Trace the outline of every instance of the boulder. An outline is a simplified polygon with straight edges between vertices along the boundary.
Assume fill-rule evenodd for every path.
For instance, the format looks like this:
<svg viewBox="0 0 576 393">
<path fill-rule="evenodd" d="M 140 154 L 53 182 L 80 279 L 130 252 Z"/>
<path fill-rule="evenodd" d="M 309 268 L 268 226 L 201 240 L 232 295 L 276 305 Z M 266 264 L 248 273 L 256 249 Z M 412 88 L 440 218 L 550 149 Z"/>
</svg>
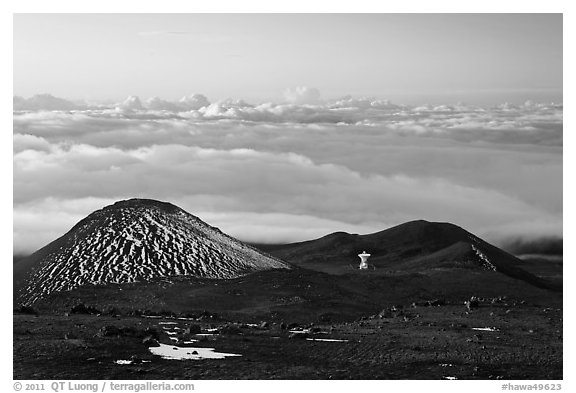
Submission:
<svg viewBox="0 0 576 393">
<path fill-rule="evenodd" d="M 218 330 L 220 334 L 229 335 L 238 335 L 242 333 L 241 329 L 236 325 L 234 324 L 228 324 L 219 328 L 219 330 Z"/>
<path fill-rule="evenodd" d="M 202 330 L 201 329 L 200 325 L 196 324 L 191 324 L 185 329 L 185 333 L 188 334 L 200 334 Z"/>
<path fill-rule="evenodd" d="M 198 317 L 197 320 L 201 321 L 204 320 L 220 320 L 220 318 L 217 313 L 212 313 L 208 311 L 204 310 Z"/>
<path fill-rule="evenodd" d="M 118 327 L 111 325 L 107 325 L 109 326 L 103 326 L 100 330 L 99 329 L 98 336 L 102 337 L 106 337 L 121 336 L 122 332 Z"/>
<path fill-rule="evenodd" d="M 473 296 L 470 299 L 465 301 L 465 303 L 464 303 L 468 311 L 472 311 L 471 310 L 479 307 L 479 301 L 477 297 Z"/>
<path fill-rule="evenodd" d="M 101 314 L 101 311 L 93 307 L 84 305 L 83 303 L 79 303 L 79 304 L 71 308 L 70 311 L 71 314 Z"/>
<path fill-rule="evenodd" d="M 121 327 L 120 330 L 120 334 L 121 336 L 130 337 L 138 337 L 142 335 L 142 331 L 134 327 Z"/>
<path fill-rule="evenodd" d="M 131 326 L 125 327 L 119 327 L 111 325 L 107 325 L 100 329 L 97 335 L 101 337 L 128 337 L 143 338 L 149 336 L 157 340 L 159 339 L 159 334 L 155 329 L 151 328 L 147 328 L 143 330 L 136 327 Z"/>
<path fill-rule="evenodd" d="M 432 299 L 434 300 L 430 300 L 425 303 L 426 306 L 441 306 L 445 305 L 445 300 L 443 299 Z"/>
<path fill-rule="evenodd" d="M 149 336 L 159 341 L 160 335 L 156 329 L 155 328 L 147 327 L 142 333 L 142 335 L 146 337 Z"/>
<path fill-rule="evenodd" d="M 259 329 L 268 329 L 269 327 L 269 323 L 265 321 L 264 321 L 259 325 Z"/>
</svg>

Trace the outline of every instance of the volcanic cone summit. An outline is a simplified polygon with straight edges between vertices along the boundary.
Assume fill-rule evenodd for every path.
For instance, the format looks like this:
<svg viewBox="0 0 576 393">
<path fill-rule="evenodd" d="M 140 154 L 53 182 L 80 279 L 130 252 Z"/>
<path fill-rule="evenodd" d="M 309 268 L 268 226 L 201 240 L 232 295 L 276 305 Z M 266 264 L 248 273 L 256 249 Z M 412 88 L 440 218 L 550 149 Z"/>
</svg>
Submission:
<svg viewBox="0 0 576 393">
<path fill-rule="evenodd" d="M 219 229 L 210 226 L 198 218 L 171 204 L 152 200 L 132 199 L 119 202 L 94 212 L 78 223 L 67 233 L 14 266 L 16 294 L 23 303 L 31 303 L 55 291 L 68 290 L 88 284 L 127 283 L 161 277 L 182 275 L 222 279 L 234 278 L 252 272 L 261 270 L 290 268 L 288 264 L 261 252 L 223 233 Z"/>
</svg>

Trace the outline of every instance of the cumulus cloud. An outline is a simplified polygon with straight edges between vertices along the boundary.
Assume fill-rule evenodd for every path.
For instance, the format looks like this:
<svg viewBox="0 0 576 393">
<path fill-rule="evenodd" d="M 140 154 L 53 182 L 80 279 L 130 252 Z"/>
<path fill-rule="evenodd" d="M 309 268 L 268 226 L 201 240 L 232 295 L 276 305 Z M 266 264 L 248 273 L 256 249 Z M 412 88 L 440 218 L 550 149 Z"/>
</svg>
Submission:
<svg viewBox="0 0 576 393">
<path fill-rule="evenodd" d="M 145 99 L 144 105 L 138 96 L 128 96 L 123 102 L 116 105 L 116 110 L 123 112 L 130 112 L 147 110 L 154 111 L 166 111 L 176 113 L 190 111 L 196 111 L 210 105 L 210 103 L 204 95 L 200 94 L 193 94 L 183 97 L 178 101 L 168 101 L 156 96 Z"/>
<path fill-rule="evenodd" d="M 136 111 L 143 110 L 144 108 L 139 97 L 135 96 L 129 96 L 121 103 L 117 106 L 117 109 L 127 111 Z"/>
<path fill-rule="evenodd" d="M 197 110 L 207 106 L 211 104 L 205 95 L 199 94 L 191 94 L 180 99 L 179 103 L 181 108 L 188 111 L 193 110 Z"/>
<path fill-rule="evenodd" d="M 158 97 L 151 97 L 145 101 L 145 108 L 155 111 L 166 111 L 177 112 L 181 109 L 177 104 L 164 100 Z"/>
<path fill-rule="evenodd" d="M 369 109 L 373 108 L 380 109 L 387 109 L 396 110 L 401 109 L 404 107 L 399 105 L 394 104 L 388 100 L 382 100 L 374 98 L 355 98 L 351 96 L 346 96 L 328 103 L 330 108 L 339 109 L 337 108 L 344 109 Z"/>
<path fill-rule="evenodd" d="M 374 232 L 408 220 L 423 219 L 454 222 L 493 241 L 562 236 L 562 107 L 532 103 L 514 108 L 477 108 L 464 105 L 409 107 L 371 98 L 344 98 L 316 105 L 267 103 L 254 106 L 236 99 L 209 103 L 196 96 L 197 109 L 168 109 L 174 104 L 155 97 L 139 107 L 132 98 L 126 106 L 132 110 L 88 109 L 65 112 L 14 112 L 14 216 L 15 250 L 30 251 L 57 237 L 90 212 L 122 198 L 145 197 L 170 201 L 243 240 L 268 242 L 304 240 L 338 230 L 361 233 Z"/>
<path fill-rule="evenodd" d="M 285 100 L 289 103 L 296 104 L 316 104 L 320 102 L 320 93 L 318 89 L 304 86 L 301 86 L 293 88 L 289 88 L 284 91 L 284 96 Z"/>
</svg>

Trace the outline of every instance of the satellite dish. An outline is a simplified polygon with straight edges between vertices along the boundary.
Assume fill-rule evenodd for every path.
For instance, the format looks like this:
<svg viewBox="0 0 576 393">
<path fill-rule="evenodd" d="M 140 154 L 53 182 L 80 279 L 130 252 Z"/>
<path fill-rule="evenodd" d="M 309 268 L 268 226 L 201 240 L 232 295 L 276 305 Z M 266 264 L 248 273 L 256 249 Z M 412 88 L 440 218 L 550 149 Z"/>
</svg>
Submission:
<svg viewBox="0 0 576 393">
<path fill-rule="evenodd" d="M 358 254 L 361 260 L 359 267 L 360 270 L 368 269 L 368 265 L 367 261 L 371 255 L 365 251 L 364 251 L 360 254 Z"/>
</svg>

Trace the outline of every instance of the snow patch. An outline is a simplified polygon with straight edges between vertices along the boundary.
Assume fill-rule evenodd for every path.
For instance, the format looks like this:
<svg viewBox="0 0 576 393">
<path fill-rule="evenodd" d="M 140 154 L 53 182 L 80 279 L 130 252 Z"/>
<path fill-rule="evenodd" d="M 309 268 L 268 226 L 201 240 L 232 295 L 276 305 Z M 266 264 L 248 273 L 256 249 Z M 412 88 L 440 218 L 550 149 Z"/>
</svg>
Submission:
<svg viewBox="0 0 576 393">
<path fill-rule="evenodd" d="M 477 247 L 473 244 L 471 244 L 472 249 L 473 249 L 477 256 L 481 259 L 483 267 L 488 270 L 496 271 L 497 269 L 492 263 L 486 255 Z"/>
<path fill-rule="evenodd" d="M 343 339 L 339 339 L 321 338 L 308 338 L 305 340 L 312 341 L 331 342 L 347 342 L 350 340 Z"/>
<path fill-rule="evenodd" d="M 499 329 L 495 327 L 477 327 L 475 328 L 470 328 L 473 330 L 481 331 L 485 331 L 492 332 L 499 331 Z"/>
<path fill-rule="evenodd" d="M 163 344 L 158 347 L 150 347 L 149 350 L 152 354 L 160 356 L 164 359 L 177 360 L 191 360 L 214 359 L 223 359 L 227 357 L 232 357 L 243 356 L 238 354 L 216 352 L 214 348 L 185 347 L 181 347 Z"/>
</svg>

